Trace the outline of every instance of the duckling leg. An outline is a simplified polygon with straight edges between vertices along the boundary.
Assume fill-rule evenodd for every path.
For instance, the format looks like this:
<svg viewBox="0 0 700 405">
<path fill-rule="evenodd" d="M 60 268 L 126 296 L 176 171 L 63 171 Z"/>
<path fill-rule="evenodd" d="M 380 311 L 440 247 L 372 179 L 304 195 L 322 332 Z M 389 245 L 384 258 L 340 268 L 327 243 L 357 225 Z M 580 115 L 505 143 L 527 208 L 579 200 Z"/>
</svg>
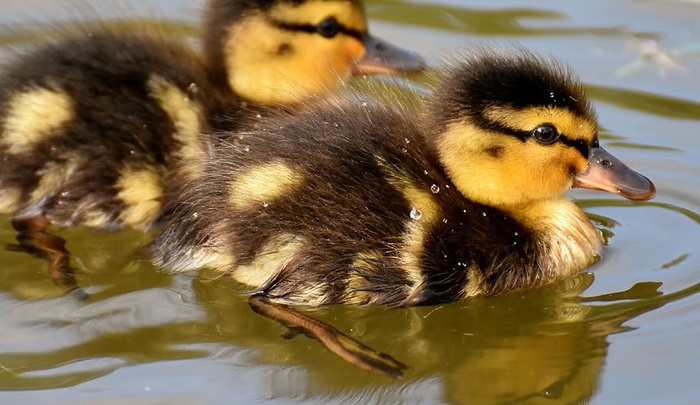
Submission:
<svg viewBox="0 0 700 405">
<path fill-rule="evenodd" d="M 35 257 L 48 260 L 50 275 L 54 283 L 67 294 L 71 295 L 82 301 L 89 300 L 89 295 L 77 285 L 74 272 L 69 263 L 70 254 L 65 247 L 65 240 L 57 236 L 46 232 L 49 222 L 44 216 L 22 219 L 13 219 L 12 224 L 17 233 L 18 244 L 10 244 L 5 248 L 9 251 L 18 251 L 28 253 Z"/>
<path fill-rule="evenodd" d="M 377 351 L 344 334 L 328 324 L 301 313 L 286 305 L 274 303 L 259 294 L 250 297 L 249 304 L 255 312 L 278 322 L 290 329 L 291 334 L 285 336 L 292 337 L 301 332 L 308 337 L 318 340 L 326 349 L 346 361 L 360 368 L 392 377 L 401 377 L 407 366 L 388 355 Z"/>
</svg>

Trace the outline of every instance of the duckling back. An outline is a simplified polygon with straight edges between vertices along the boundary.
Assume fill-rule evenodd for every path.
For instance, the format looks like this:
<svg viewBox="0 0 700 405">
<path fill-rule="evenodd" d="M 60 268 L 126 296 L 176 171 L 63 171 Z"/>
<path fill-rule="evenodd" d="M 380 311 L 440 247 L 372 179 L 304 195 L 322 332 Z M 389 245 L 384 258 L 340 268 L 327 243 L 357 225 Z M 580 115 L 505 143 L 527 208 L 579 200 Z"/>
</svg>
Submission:
<svg viewBox="0 0 700 405">
<path fill-rule="evenodd" d="M 199 58 L 186 47 L 157 36 L 118 34 L 97 31 L 58 42 L 47 44 L 6 66 L 0 79 L 0 157 L 4 163 L 0 175 L 0 213 L 17 213 L 15 217 L 34 216 L 43 212 L 54 224 L 67 225 L 80 223 L 101 228 L 113 228 L 125 225 L 144 228 L 159 210 L 162 194 L 167 185 L 161 183 L 163 168 L 179 159 L 196 157 L 201 151 L 199 136 L 202 126 L 202 102 L 199 95 L 207 86 Z"/>
</svg>

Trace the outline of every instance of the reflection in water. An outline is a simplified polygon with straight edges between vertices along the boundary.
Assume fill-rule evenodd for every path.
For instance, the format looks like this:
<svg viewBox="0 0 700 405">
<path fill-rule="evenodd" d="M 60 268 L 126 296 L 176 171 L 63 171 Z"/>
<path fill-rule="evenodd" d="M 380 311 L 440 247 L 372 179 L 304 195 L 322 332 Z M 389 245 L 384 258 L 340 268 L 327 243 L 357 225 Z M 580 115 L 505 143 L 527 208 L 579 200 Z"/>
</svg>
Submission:
<svg viewBox="0 0 700 405">
<path fill-rule="evenodd" d="M 556 399 L 556 403 L 576 403 L 594 395 L 607 351 L 607 336 L 624 330 L 623 324 L 630 319 L 697 290 L 688 291 L 666 297 L 658 292 L 659 283 L 641 284 L 619 294 L 584 298 L 580 296 L 593 281 L 593 275 L 585 273 L 561 285 L 525 294 L 475 300 L 436 307 L 401 309 L 333 307 L 315 311 L 314 315 L 335 325 L 372 346 L 386 350 L 411 365 L 407 378 L 399 383 L 362 372 L 330 355 L 306 338 L 282 339 L 284 328 L 253 313 L 232 280 L 202 280 L 179 275 L 168 288 L 142 286 L 136 291 L 104 297 L 86 305 L 64 298 L 31 301 L 14 299 L 8 292 L 0 295 L 2 308 L 13 308 L 2 322 L 2 329 L 25 333 L 25 339 L 2 339 L 0 361 L 0 389 L 27 389 L 69 387 L 129 365 L 179 359 L 211 357 L 223 347 L 233 348 L 234 364 L 276 363 L 288 366 L 261 378 L 281 379 L 269 391 L 262 389 L 258 394 L 277 398 L 352 400 L 424 398 L 429 402 L 462 402 L 466 397 L 479 403 L 538 403 Z M 138 273 L 149 273 L 152 269 L 143 266 Z M 255 356 L 246 348 L 258 349 Z"/>
<path fill-rule="evenodd" d="M 594 85 L 586 85 L 586 92 L 593 99 L 630 109 L 664 117 L 691 120 L 700 120 L 700 103 L 690 100 L 683 99 L 633 90 Z"/>
<path fill-rule="evenodd" d="M 439 4 L 428 4 L 412 3 L 410 7 L 404 7 L 401 0 L 384 0 L 382 5 L 372 6 L 373 1 L 368 1 L 370 13 L 374 19 L 393 22 L 481 35 L 513 35 L 526 36 L 535 35 L 540 36 L 549 35 L 566 36 L 583 34 L 588 35 L 616 36 L 629 32 L 623 27 L 602 27 L 598 26 L 578 27 L 567 27 L 565 23 L 567 18 L 566 14 L 541 8 L 477 8 L 457 7 Z M 552 22 L 561 22 L 561 27 L 552 26 L 544 27 L 534 22 Z M 650 34 L 636 33 L 641 37 L 646 37 Z"/>
<path fill-rule="evenodd" d="M 608 350 L 608 335 L 628 330 L 624 324 L 634 317 L 700 292 L 700 284 L 662 295 L 660 281 L 639 282 L 627 290 L 586 297 L 585 292 L 594 280 L 588 272 L 560 285 L 533 292 L 486 299 L 478 299 L 442 306 L 402 309 L 333 307 L 314 310 L 313 314 L 372 347 L 385 351 L 411 366 L 406 378 L 398 382 L 362 372 L 331 355 L 307 338 L 282 339 L 283 326 L 252 313 L 239 286 L 227 278 L 207 279 L 208 273 L 195 278 L 162 274 L 137 257 L 148 236 L 135 232 L 108 234 L 82 229 L 67 229 L 60 235 L 73 242 L 74 255 L 81 262 L 80 281 L 95 298 L 86 305 L 60 295 L 45 275 L 43 262 L 16 253 L 0 252 L 4 267 L 0 275 L 0 306 L 4 311 L 0 321 L 0 390 L 61 388 L 74 386 L 134 365 L 192 359 L 222 366 L 225 374 L 253 373 L 257 385 L 254 396 L 265 398 L 300 399 L 322 402 L 461 402 L 468 398 L 478 403 L 576 403 L 591 397 L 598 389 Z M 700 225 L 700 215 L 688 209 L 664 202 L 631 203 L 675 214 Z M 619 221 L 603 214 L 588 214 L 609 237 L 621 227 Z M 603 207 L 628 206 L 629 202 L 611 199 L 591 199 L 578 202 L 588 211 Z M 673 271 L 689 261 L 680 255 L 665 261 L 662 267 Z M 11 242 L 14 234 L 7 222 L 0 227 L 0 244 Z M 163 378 L 173 378 L 180 373 L 174 369 Z M 112 254 L 117 247 L 123 255 Z"/>
<path fill-rule="evenodd" d="M 39 391 L 53 388 L 74 387 L 63 392 L 92 402 L 102 389 L 108 401 L 136 403 L 195 403 L 200 398 L 178 397 L 173 384 L 194 387 L 190 394 L 206 389 L 220 403 L 239 403 L 238 399 L 280 399 L 284 402 L 341 403 L 574 403 L 589 399 L 599 390 L 620 389 L 615 376 L 608 376 L 608 387 L 601 385 L 612 334 L 628 331 L 630 320 L 673 302 L 683 312 L 688 307 L 697 309 L 697 227 L 700 223 L 700 209 L 695 184 L 682 184 L 697 178 L 698 166 L 665 163 L 661 168 L 643 162 L 653 178 L 662 173 L 670 179 L 685 169 L 683 180 L 668 181 L 656 202 L 634 203 L 613 199 L 589 199 L 577 201 L 611 241 L 611 250 L 634 250 L 639 240 L 630 235 L 626 246 L 620 243 L 630 211 L 609 213 L 613 207 L 636 207 L 646 216 L 665 215 L 681 217 L 682 231 L 660 221 L 648 225 L 660 239 L 674 239 L 649 254 L 645 269 L 632 268 L 627 257 L 614 265 L 622 267 L 621 288 L 610 288 L 610 274 L 614 272 L 605 262 L 596 268 L 595 296 L 585 294 L 594 277 L 585 273 L 564 284 L 534 292 L 434 307 L 403 309 L 333 307 L 316 310 L 313 314 L 375 348 L 385 351 L 412 366 L 404 380 L 394 381 L 363 373 L 335 358 L 304 337 L 283 340 L 284 328 L 253 313 L 233 281 L 163 275 L 136 257 L 148 237 L 137 233 L 106 234 L 79 229 L 62 231 L 78 261 L 80 281 L 95 298 L 85 305 L 61 296 L 45 274 L 45 262 L 0 250 L 0 390 L 24 390 L 52 404 L 56 391 Z M 574 26 L 566 13 L 542 7 L 525 9 L 468 8 L 392 0 L 370 0 L 367 8 L 374 19 L 416 26 L 439 43 L 443 34 L 468 33 L 479 35 L 516 35 L 545 41 L 565 36 L 576 42 L 564 59 L 587 48 L 599 48 L 601 37 L 621 38 L 628 34 L 625 28 L 599 26 L 592 20 Z M 699 103 L 671 94 L 654 94 L 630 89 L 592 85 L 587 87 L 602 114 L 613 104 L 622 121 L 616 128 L 619 133 L 638 134 L 633 118 L 646 117 L 662 122 L 669 134 L 678 131 L 676 120 L 695 122 L 700 116 Z M 694 159 L 699 143 L 682 144 L 665 134 L 650 141 L 623 138 L 614 133 L 603 137 L 618 141 L 619 149 L 652 152 L 658 161 L 673 162 L 681 152 Z M 0 28 L 0 44 L 23 45 L 47 34 L 44 24 Z M 693 364 L 684 357 L 685 363 L 653 364 L 655 374 L 635 383 L 663 389 L 674 385 L 655 382 L 660 371 L 692 376 Z M 675 330 L 651 338 L 651 346 L 661 345 L 674 334 L 683 336 L 698 316 L 689 312 L 669 314 Z M 164 31 L 183 36 L 194 36 L 193 24 L 157 20 Z M 6 217 L 0 221 L 0 247 L 15 238 Z M 142 389 L 159 383 L 166 388 L 156 401 Z M 681 402 L 679 392 L 661 392 L 671 402 Z M 659 328 L 658 323 L 636 320 L 644 328 Z M 128 29 L 142 21 L 115 21 Z M 634 338 L 619 342 L 623 353 Z M 680 251 L 664 252 L 672 242 Z M 132 392 L 135 378 L 145 381 Z M 646 37 L 674 34 L 658 31 Z M 210 385 L 202 381 L 217 372 Z M 631 11 L 627 23 L 639 15 Z M 649 29 L 642 22 L 634 26 Z"/>
</svg>

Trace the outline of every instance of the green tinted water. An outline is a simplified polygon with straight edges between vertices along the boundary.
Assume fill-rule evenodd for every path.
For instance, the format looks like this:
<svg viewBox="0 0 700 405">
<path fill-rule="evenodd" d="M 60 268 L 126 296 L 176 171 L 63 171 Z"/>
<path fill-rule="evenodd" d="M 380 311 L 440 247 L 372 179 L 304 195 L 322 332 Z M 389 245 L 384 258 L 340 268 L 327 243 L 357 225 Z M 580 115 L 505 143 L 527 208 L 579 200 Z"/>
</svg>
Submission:
<svg viewBox="0 0 700 405">
<path fill-rule="evenodd" d="M 148 236 L 133 232 L 109 234 L 80 229 L 61 230 L 75 259 L 79 280 L 94 296 L 86 305 L 58 293 L 47 276 L 45 263 L 22 254 L 0 251 L 0 402 L 44 404 L 193 404 L 233 404 L 269 400 L 274 403 L 577 403 L 661 403 L 690 404 L 700 402 L 700 349 L 700 200 L 700 60 L 695 53 L 700 41 L 700 3 L 653 0 L 642 2 L 620 0 L 580 2 L 534 1 L 419 1 L 379 0 L 366 2 L 373 31 L 379 35 L 424 54 L 435 65 L 458 48 L 485 42 L 503 44 L 516 42 L 569 63 L 581 76 L 598 108 L 605 147 L 656 182 L 659 196 L 652 202 L 634 203 L 596 192 L 578 191 L 570 193 L 605 233 L 609 242 L 603 260 L 573 280 L 541 291 L 434 307 L 403 309 L 333 307 L 314 311 L 314 315 L 412 366 L 404 380 L 390 380 L 355 369 L 322 350 L 316 342 L 300 337 L 284 341 L 282 326 L 252 313 L 235 283 L 209 274 L 172 276 L 161 273 L 139 257 Z M 35 23 L 74 16 L 76 8 L 58 0 L 4 1 L 0 5 L 0 23 L 16 22 L 15 30 L 0 29 L 0 43 L 17 45 L 41 39 Z M 194 36 L 199 3 L 160 0 L 121 9 L 110 1 L 91 1 L 91 7 L 108 15 L 158 16 L 177 35 Z M 15 239 L 7 218 L 0 218 L 0 246 Z"/>
</svg>

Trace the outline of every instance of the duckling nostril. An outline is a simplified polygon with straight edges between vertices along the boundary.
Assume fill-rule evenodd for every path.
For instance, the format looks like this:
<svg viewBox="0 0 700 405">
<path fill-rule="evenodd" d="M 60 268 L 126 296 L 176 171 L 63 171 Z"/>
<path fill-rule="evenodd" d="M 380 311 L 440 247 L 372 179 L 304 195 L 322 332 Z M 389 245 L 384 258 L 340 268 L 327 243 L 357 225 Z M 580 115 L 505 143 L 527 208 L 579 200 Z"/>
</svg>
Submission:
<svg viewBox="0 0 700 405">
<path fill-rule="evenodd" d="M 607 159 L 604 159 L 600 161 L 600 164 L 605 167 L 609 168 L 613 167 L 613 162 Z"/>
<path fill-rule="evenodd" d="M 377 43 L 374 47 L 374 49 L 380 52 L 382 52 L 386 51 L 386 47 L 384 43 Z"/>
</svg>

